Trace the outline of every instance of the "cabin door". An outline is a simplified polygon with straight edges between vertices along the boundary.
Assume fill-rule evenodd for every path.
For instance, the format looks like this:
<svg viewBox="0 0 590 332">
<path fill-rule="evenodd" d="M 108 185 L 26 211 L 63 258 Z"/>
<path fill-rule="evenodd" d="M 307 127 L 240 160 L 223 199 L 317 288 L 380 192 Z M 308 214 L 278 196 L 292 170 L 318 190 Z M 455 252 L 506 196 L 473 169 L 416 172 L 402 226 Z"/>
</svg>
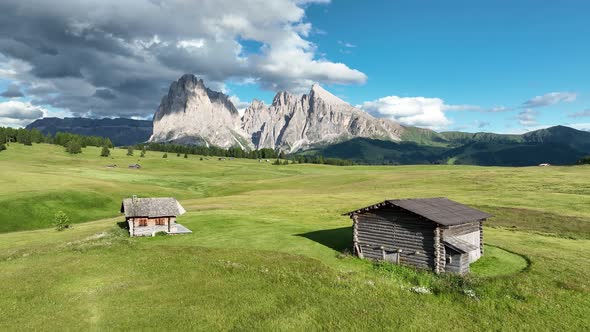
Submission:
<svg viewBox="0 0 590 332">
<path fill-rule="evenodd" d="M 399 253 L 395 252 L 385 252 L 384 255 L 384 261 L 396 264 L 399 264 L 400 260 L 398 259 L 400 258 Z"/>
</svg>

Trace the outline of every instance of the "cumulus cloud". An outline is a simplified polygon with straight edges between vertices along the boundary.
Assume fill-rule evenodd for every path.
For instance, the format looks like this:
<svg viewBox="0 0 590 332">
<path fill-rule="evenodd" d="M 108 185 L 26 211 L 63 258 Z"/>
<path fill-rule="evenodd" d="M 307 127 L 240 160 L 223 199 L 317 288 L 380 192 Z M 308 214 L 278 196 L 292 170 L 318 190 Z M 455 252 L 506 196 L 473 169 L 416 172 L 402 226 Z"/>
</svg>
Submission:
<svg viewBox="0 0 590 332">
<path fill-rule="evenodd" d="M 0 102 L 0 126 L 15 126 L 19 127 L 27 124 L 34 120 L 42 117 L 46 114 L 46 110 L 38 106 L 33 105 L 29 102 L 24 102 L 16 100 L 8 100 L 10 101 Z"/>
<path fill-rule="evenodd" d="M 526 109 L 519 112 L 518 117 L 518 118 L 520 125 L 528 127 L 537 126 L 538 124 L 537 119 L 538 113 L 539 115 L 538 111 L 531 109 Z"/>
<path fill-rule="evenodd" d="M 522 108 L 535 108 L 548 106 L 564 102 L 571 102 L 575 101 L 577 97 L 577 93 L 567 92 L 551 92 L 541 96 L 537 96 L 523 103 Z"/>
<path fill-rule="evenodd" d="M 0 77 L 20 83 L 27 96 L 36 104 L 45 104 L 70 110 L 76 115 L 145 117 L 151 115 L 171 82 L 185 73 L 194 73 L 204 79 L 209 86 L 221 85 L 226 81 L 250 79 L 268 90 L 306 91 L 316 81 L 328 84 L 351 84 L 364 83 L 367 78 L 365 74 L 342 63 L 334 62 L 316 53 L 316 45 L 307 38 L 316 30 L 305 18 L 305 7 L 315 4 L 327 4 L 327 0 L 259 0 L 255 1 L 215 0 L 190 1 L 178 0 L 89 1 L 67 0 L 52 2 L 29 0 L 5 0 L 0 3 Z M 255 49 L 246 51 L 245 44 L 260 45 Z"/>
<path fill-rule="evenodd" d="M 569 114 L 568 113 L 568 117 L 575 118 L 590 117 L 590 109 L 586 109 L 582 111 Z"/>
<path fill-rule="evenodd" d="M 411 97 L 388 96 L 372 101 L 368 101 L 356 106 L 377 117 L 389 118 L 405 125 L 425 127 L 433 129 L 441 129 L 451 124 L 451 122 L 445 115 L 444 110 L 449 109 L 456 108 L 456 105 L 446 105 L 443 100 L 439 98 Z"/>
</svg>

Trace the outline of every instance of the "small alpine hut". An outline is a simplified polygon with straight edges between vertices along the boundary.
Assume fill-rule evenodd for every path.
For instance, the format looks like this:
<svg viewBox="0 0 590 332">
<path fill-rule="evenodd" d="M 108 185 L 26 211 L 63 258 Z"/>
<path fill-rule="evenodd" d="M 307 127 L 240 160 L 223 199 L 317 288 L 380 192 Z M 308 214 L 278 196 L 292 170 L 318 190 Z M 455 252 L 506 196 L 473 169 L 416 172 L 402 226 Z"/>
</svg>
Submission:
<svg viewBox="0 0 590 332">
<path fill-rule="evenodd" d="M 405 199 L 389 200 L 347 213 L 353 221 L 353 251 L 358 257 L 385 261 L 432 270 L 437 273 L 448 272 L 463 274 L 469 272 L 469 265 L 483 255 L 483 222 L 491 215 L 445 198 L 427 198 L 425 199 Z"/>
<path fill-rule="evenodd" d="M 129 227 L 130 236 L 152 236 L 158 232 L 164 232 L 171 234 L 191 233 L 191 231 L 180 224 L 176 223 L 176 217 L 182 215 L 186 212 L 179 202 L 174 198 L 167 197 L 163 198 L 138 198 L 135 194 L 132 198 L 128 198 L 123 200 L 121 205 L 120 212 L 124 214 Z"/>
</svg>

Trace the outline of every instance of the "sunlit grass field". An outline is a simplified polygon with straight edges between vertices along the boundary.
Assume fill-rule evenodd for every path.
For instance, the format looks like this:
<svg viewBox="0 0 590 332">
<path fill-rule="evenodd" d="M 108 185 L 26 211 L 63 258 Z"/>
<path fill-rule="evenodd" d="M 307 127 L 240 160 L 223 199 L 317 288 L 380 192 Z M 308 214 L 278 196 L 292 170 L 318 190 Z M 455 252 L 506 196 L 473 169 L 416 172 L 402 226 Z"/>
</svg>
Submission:
<svg viewBox="0 0 590 332">
<path fill-rule="evenodd" d="M 59 147 L 41 144 L 29 147 L 14 143 L 0 154 L 0 263 L 0 330 L 132 330 L 491 330 L 582 330 L 590 325 L 590 167 L 508 168 L 440 165 L 381 167 L 373 166 L 273 165 L 255 160 L 200 160 L 200 156 L 162 158 L 162 152 L 148 152 L 145 158 L 125 156 L 127 150 L 113 150 L 113 157 L 101 158 L 99 148 L 86 148 L 81 155 L 70 156 Z M 432 197 L 444 196 L 495 214 L 484 231 L 486 244 L 485 257 L 472 266 L 472 274 L 466 277 L 439 276 L 406 268 L 359 260 L 347 254 L 351 239 L 350 221 L 342 213 L 389 198 Z M 192 230 L 192 235 L 131 239 L 117 225 L 121 198 L 132 196 L 175 196 L 189 212 L 178 221 Z M 59 210 L 65 211 L 76 224 L 62 233 L 51 229 L 52 216 Z M 412 293 L 413 286 L 426 286 L 432 294 Z M 141 163 L 141 170 L 126 168 L 131 163 Z M 117 163 L 118 169 L 105 167 Z"/>
</svg>

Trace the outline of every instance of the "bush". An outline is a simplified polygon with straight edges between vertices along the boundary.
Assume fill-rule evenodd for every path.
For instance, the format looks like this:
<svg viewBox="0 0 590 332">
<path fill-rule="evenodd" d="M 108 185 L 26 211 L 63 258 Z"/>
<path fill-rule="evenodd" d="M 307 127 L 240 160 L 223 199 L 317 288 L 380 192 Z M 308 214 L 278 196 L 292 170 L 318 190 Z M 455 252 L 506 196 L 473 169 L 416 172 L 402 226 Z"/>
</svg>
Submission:
<svg viewBox="0 0 590 332">
<path fill-rule="evenodd" d="M 134 152 L 134 151 L 133 147 L 128 147 L 127 154 L 127 156 L 133 156 Z"/>
<path fill-rule="evenodd" d="M 165 154 L 164 152 L 163 158 L 167 158 L 168 157 L 166 152 Z"/>
<path fill-rule="evenodd" d="M 54 218 L 53 223 L 57 231 L 61 231 L 70 227 L 70 221 L 68 216 L 62 211 L 58 211 L 54 216 Z"/>
<path fill-rule="evenodd" d="M 180 153 L 177 153 L 177 157 L 180 157 Z"/>
<path fill-rule="evenodd" d="M 69 141 L 66 146 L 66 152 L 70 153 L 71 154 L 78 154 L 82 152 L 81 148 L 82 148 L 81 144 L 80 142 L 76 140 L 71 140 L 73 141 Z"/>
<path fill-rule="evenodd" d="M 0 144 L 0 151 L 6 150 L 7 149 L 5 144 L 1 143 L 3 144 Z"/>
<path fill-rule="evenodd" d="M 184 158 L 188 158 L 188 154 L 185 153 L 184 156 Z"/>
<path fill-rule="evenodd" d="M 590 164 L 590 156 L 586 156 L 588 157 L 585 157 L 577 161 L 577 164 L 582 165 L 586 164 Z M 1 147 L 0 149 L 1 151 Z"/>
<path fill-rule="evenodd" d="M 154 236 L 164 236 L 168 235 L 168 233 L 164 231 L 159 231 L 155 233 Z"/>
<path fill-rule="evenodd" d="M 100 156 L 103 157 L 108 157 L 110 156 L 110 152 L 109 148 L 105 145 L 106 146 L 103 146 Z"/>
</svg>

